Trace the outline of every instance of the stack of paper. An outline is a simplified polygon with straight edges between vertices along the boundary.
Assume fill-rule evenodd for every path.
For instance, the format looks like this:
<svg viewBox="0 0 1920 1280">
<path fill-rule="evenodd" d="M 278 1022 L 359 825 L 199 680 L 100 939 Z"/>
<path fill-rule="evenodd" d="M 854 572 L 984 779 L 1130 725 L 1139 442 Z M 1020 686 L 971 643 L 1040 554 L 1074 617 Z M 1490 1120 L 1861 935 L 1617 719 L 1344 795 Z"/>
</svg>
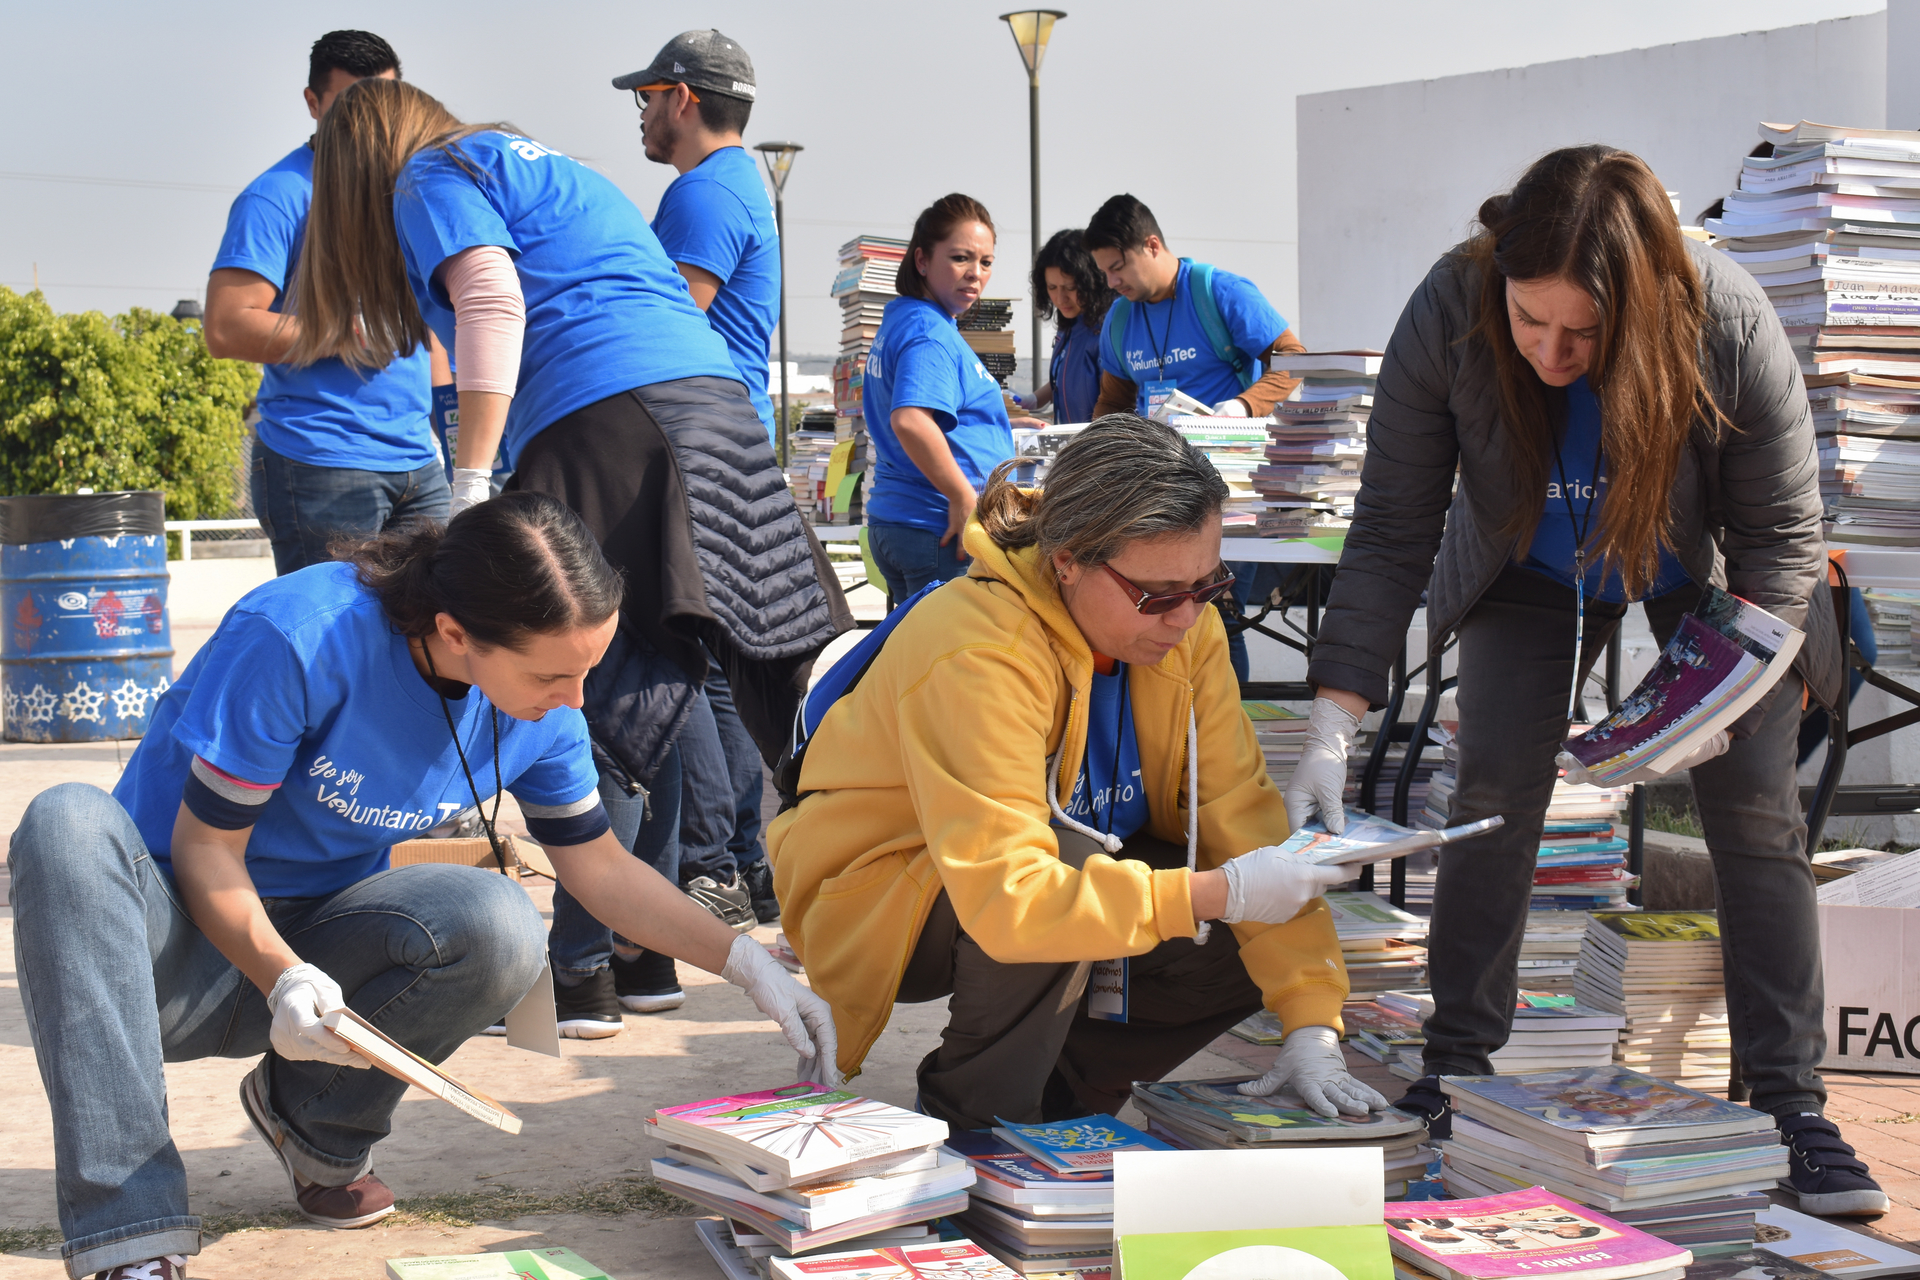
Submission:
<svg viewBox="0 0 1920 1280">
<path fill-rule="evenodd" d="M 1011 327 L 1015 300 L 1007 298 L 980 298 L 956 320 L 962 336 L 987 370 L 1005 388 L 1016 367 L 1016 334 Z"/>
<path fill-rule="evenodd" d="M 1574 983 L 1581 1001 L 1626 1016 L 1614 1060 L 1631 1068 L 1690 1085 L 1723 1089 L 1729 1076 L 1731 1048 L 1717 918 L 1712 912 L 1599 913 L 1589 917 Z"/>
<path fill-rule="evenodd" d="M 1506 1044 L 1489 1056 L 1494 1071 L 1501 1075 L 1527 1074 L 1544 1070 L 1603 1065 L 1611 1061 L 1625 1020 L 1620 1014 L 1579 1004 L 1570 996 L 1539 990 L 1522 990 L 1517 995 L 1514 1016 Z M 1382 1006 L 1424 1022 L 1434 1009 L 1431 994 L 1424 991 L 1386 992 L 1379 999 Z M 1412 1081 L 1426 1074 L 1420 1047 L 1402 1046 L 1397 1061 L 1387 1062 L 1394 1074 Z"/>
<path fill-rule="evenodd" d="M 965 1209 L 974 1174 L 965 1161 L 940 1150 L 949 1130 L 944 1122 L 841 1090 L 804 1083 L 782 1089 L 714 1099 L 656 1110 L 650 1121 L 671 1153 L 652 1162 L 653 1176 L 676 1193 L 723 1215 L 768 1240 L 775 1251 L 791 1254 L 862 1238 L 891 1228 L 908 1227 Z"/>
<path fill-rule="evenodd" d="M 1110 1157 L 1105 1167 L 1062 1169 L 1009 1139 L 1003 1129 L 957 1133 L 948 1138 L 947 1149 L 967 1160 L 976 1173 L 970 1209 L 960 1222 L 973 1238 L 1016 1272 L 1031 1275 L 1111 1266 L 1113 1231 L 1113 1187 Z M 1138 1133 L 1114 1120 L 1111 1125 Z"/>
<path fill-rule="evenodd" d="M 1920 859 L 1908 854 L 1897 854 L 1867 863 L 1854 873 L 1825 883 L 1816 892 L 1821 905 L 1902 908 L 1920 907 Z"/>
<path fill-rule="evenodd" d="M 1371 349 L 1275 356 L 1274 365 L 1302 381 L 1291 397 L 1276 407 L 1269 423 L 1264 463 L 1251 476 L 1262 502 L 1260 536 L 1290 538 L 1342 535 L 1350 525 L 1366 447 L 1366 427 L 1383 354 Z"/>
<path fill-rule="evenodd" d="M 1390 1245 L 1396 1259 L 1396 1273 L 1436 1280 L 1514 1280 L 1543 1274 L 1600 1277 L 1610 1280 L 1645 1277 L 1649 1280 L 1680 1280 L 1693 1260 L 1692 1252 L 1538 1187 L 1479 1199 L 1386 1206 Z"/>
<path fill-rule="evenodd" d="M 1674 1244 L 1708 1250 L 1752 1248 L 1753 1213 L 1767 1203 L 1763 1194 L 1788 1173 L 1787 1152 L 1769 1115 L 1616 1066 L 1577 1069 L 1508 1077 L 1445 1077 L 1441 1084 L 1454 1106 L 1452 1137 L 1442 1143 L 1447 1191 L 1461 1196 L 1498 1194 L 1537 1185 L 1590 1206 Z"/>
<path fill-rule="evenodd" d="M 1261 501 L 1253 479 L 1268 437 L 1264 422 L 1208 415 L 1175 413 L 1167 416 L 1168 423 L 1208 457 L 1227 486 L 1228 494 L 1222 513 L 1223 532 L 1228 536 L 1251 536 L 1256 535 Z M 1229 547 L 1225 558 L 1233 558 Z"/>
</svg>

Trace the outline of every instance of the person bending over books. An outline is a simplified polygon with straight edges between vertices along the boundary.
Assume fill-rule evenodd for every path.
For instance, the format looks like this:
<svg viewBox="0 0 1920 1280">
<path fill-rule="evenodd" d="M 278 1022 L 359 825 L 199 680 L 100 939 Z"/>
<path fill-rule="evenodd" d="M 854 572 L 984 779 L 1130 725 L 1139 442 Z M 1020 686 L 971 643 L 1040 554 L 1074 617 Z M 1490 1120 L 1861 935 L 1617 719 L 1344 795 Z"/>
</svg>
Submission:
<svg viewBox="0 0 1920 1280">
<path fill-rule="evenodd" d="M 804 1056 L 803 1072 L 830 1078 L 836 1043 L 829 1010 L 750 939 L 736 934 L 631 855 L 610 834 L 580 707 L 582 679 L 609 643 L 624 587 L 580 519 L 552 497 L 515 492 L 465 511 L 449 524 L 411 523 L 350 549 L 346 562 L 312 566 L 259 587 L 241 599 L 158 705 L 113 794 L 65 783 L 35 797 L 12 839 L 9 860 L 21 993 L 52 1114 L 63 1255 L 70 1275 L 175 1280 L 201 1240 L 180 1156 L 169 1135 L 163 1061 L 264 1055 L 239 1090 L 243 1111 L 287 1171 L 299 1213 L 322 1226 L 363 1227 L 391 1213 L 395 1197 L 373 1172 L 371 1155 L 407 1085 L 356 1056 L 320 1019 L 344 1005 L 429 1062 L 439 1062 L 513 1006 L 543 970 L 543 922 L 526 892 L 505 874 L 453 865 L 388 866 L 388 847 L 510 790 L 561 878 L 587 909 L 629 937 L 740 984 Z"/>
<path fill-rule="evenodd" d="M 1242 707 L 1213 600 L 1232 583 L 1221 567 L 1220 511 L 1228 490 L 1204 455 L 1168 427 L 1124 412 L 1099 419 L 1059 452 L 1043 492 L 1017 489 L 997 467 L 964 534 L 973 567 L 912 604 L 860 680 L 827 711 L 804 754 L 799 803 L 773 822 L 768 835 L 786 934 L 841 1027 L 840 1067 L 857 1073 L 897 1003 L 952 997 L 942 1041 L 918 1066 L 921 1110 L 966 1128 L 1117 1112 L 1135 1080 L 1156 1080 L 1264 1003 L 1291 1030 L 1274 1071 L 1245 1089 L 1297 1093 L 1325 1115 L 1386 1106 L 1380 1095 L 1347 1074 L 1337 1040 L 1347 981 L 1323 889 L 1352 873 L 1293 860 L 1273 847 L 1289 834 L 1285 808 Z"/>
<path fill-rule="evenodd" d="M 1425 1071 L 1399 1105 L 1427 1113 L 1436 1136 L 1450 1127 L 1438 1076 L 1483 1073 L 1509 1033 L 1534 867 L 1576 677 L 1583 681 L 1632 602 L 1640 602 L 1663 645 L 1710 584 L 1724 587 L 1808 633 L 1792 670 L 1763 701 L 1687 762 L 1714 863 L 1733 1048 L 1754 1106 L 1777 1117 L 1802 1209 L 1823 1215 L 1884 1213 L 1889 1200 L 1822 1113 L 1823 989 L 1814 889 L 1794 767 L 1804 694 L 1829 707 L 1841 693 L 1841 663 L 1828 588 L 1813 430 L 1797 363 L 1768 300 L 1746 272 L 1682 236 L 1659 180 L 1638 156 L 1598 145 L 1547 153 L 1508 192 L 1481 205 L 1477 233 L 1442 257 L 1408 302 L 1384 357 L 1356 511 L 1308 672 L 1316 691 L 1308 744 L 1285 792 L 1296 825 L 1319 813 L 1338 829 L 1347 755 L 1362 714 L 1388 700 L 1388 677 L 1423 589 L 1434 652 L 1449 633 L 1458 635 L 1458 782 L 1450 822 L 1505 815 L 1503 828 L 1441 850 L 1429 949 L 1434 1011 L 1425 1024 Z"/>
</svg>

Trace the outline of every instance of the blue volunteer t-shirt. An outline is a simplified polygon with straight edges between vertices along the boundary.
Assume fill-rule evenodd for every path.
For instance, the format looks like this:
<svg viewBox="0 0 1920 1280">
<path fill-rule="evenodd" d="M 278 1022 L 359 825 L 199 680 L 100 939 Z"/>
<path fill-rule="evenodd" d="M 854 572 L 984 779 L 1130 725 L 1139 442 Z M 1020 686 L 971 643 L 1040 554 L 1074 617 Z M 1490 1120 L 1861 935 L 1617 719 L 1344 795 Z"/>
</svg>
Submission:
<svg viewBox="0 0 1920 1280">
<path fill-rule="evenodd" d="M 1100 388 L 1100 368 L 1097 348 L 1100 340 L 1100 331 L 1090 324 L 1084 315 L 1071 321 L 1063 320 L 1057 332 L 1051 359 L 1049 381 L 1053 391 L 1054 420 L 1061 424 L 1090 422 Z"/>
<path fill-rule="evenodd" d="M 961 336 L 954 319 L 934 302 L 899 296 L 887 303 L 865 367 L 862 395 L 868 433 L 878 462 L 867 512 L 869 522 L 912 526 L 944 534 L 948 521 L 948 502 L 911 460 L 893 432 L 890 419 L 894 409 L 912 407 L 927 410 L 945 434 L 954 459 L 977 492 L 995 466 L 1014 455 L 1010 425 L 1000 385 Z"/>
<path fill-rule="evenodd" d="M 267 363 L 259 392 L 259 439 L 277 454 L 309 465 L 385 472 L 410 471 L 438 461 L 430 421 L 429 350 L 424 346 L 377 371 L 357 370 L 331 358 L 303 367 Z M 304 143 L 256 179 L 233 202 L 213 270 L 236 268 L 259 274 L 278 291 L 271 310 L 280 313 L 296 271 L 313 191 L 313 150 Z"/>
<path fill-rule="evenodd" d="M 1543 512 L 1523 567 L 1571 587 L 1575 586 L 1574 561 L 1577 528 L 1585 529 L 1588 552 L 1585 576 L 1587 597 L 1612 602 L 1628 601 L 1618 569 L 1609 569 L 1603 576 L 1597 551 L 1600 514 L 1605 504 L 1607 481 L 1601 443 L 1602 416 L 1599 401 L 1584 375 L 1566 388 L 1567 418 L 1557 466 L 1550 460 Z M 1662 551 L 1657 577 L 1642 598 L 1651 599 L 1683 586 L 1689 579 L 1686 570 L 1672 550 Z M 1595 469 L 1601 472 L 1596 486 Z"/>
<path fill-rule="evenodd" d="M 1093 674 L 1089 708 L 1087 748 L 1075 787 L 1063 811 L 1077 822 L 1126 841 L 1148 824 L 1150 812 L 1142 781 L 1136 730 L 1127 694 L 1127 667 L 1117 662 L 1111 675 Z"/>
<path fill-rule="evenodd" d="M 459 161 L 440 147 L 423 150 L 408 161 L 396 185 L 393 207 L 410 286 L 427 323 L 452 351 L 455 317 L 443 285 L 433 282 L 434 272 L 451 256 L 474 246 L 504 247 L 515 261 L 525 302 L 526 323 L 517 393 L 508 412 L 503 447 L 508 467 L 518 467 L 521 450 L 534 435 L 572 411 L 630 389 L 691 377 L 740 378 L 722 337 L 710 326 L 639 210 L 611 181 L 577 161 L 518 135 L 487 131 L 458 141 Z"/>
<path fill-rule="evenodd" d="M 724 338 L 735 365 L 770 436 L 774 430 L 774 413 L 768 390 L 770 338 L 778 322 L 780 295 L 779 247 L 772 204 L 751 157 L 742 147 L 726 147 L 712 153 L 698 167 L 677 177 L 663 195 L 651 227 L 671 262 L 702 268 L 716 276 L 722 284 L 706 313 L 710 325 Z"/>
<path fill-rule="evenodd" d="M 379 602 L 345 563 L 328 563 L 275 579 L 242 597 L 161 701 L 113 794 L 135 821 L 156 861 L 170 870 L 171 835 L 195 756 L 240 783 L 276 788 L 260 809 L 246 853 L 248 870 L 261 897 L 314 897 L 336 892 L 388 867 L 388 849 L 472 808 L 474 802 L 437 695 L 414 667 L 405 638 L 395 632 Z M 483 799 L 504 788 L 535 810 L 568 810 L 596 802 L 597 777 L 581 712 L 564 706 L 533 722 L 500 714 L 500 774 L 494 774 L 491 705 L 477 687 L 448 703 L 475 782 Z"/>
<path fill-rule="evenodd" d="M 1148 381 L 1173 381 L 1181 392 L 1211 406 L 1239 394 L 1243 387 L 1232 367 L 1213 350 L 1195 307 L 1190 280 L 1190 263 L 1183 258 L 1179 267 L 1173 296 L 1156 304 L 1129 303 L 1124 331 L 1119 336 L 1126 363 L 1117 362 L 1113 351 L 1114 329 L 1122 308 L 1109 309 L 1099 345 L 1100 367 L 1108 373 L 1138 385 L 1137 412 L 1146 413 Z M 1261 372 L 1258 359 L 1289 326 L 1249 279 L 1215 268 L 1212 274 L 1214 297 L 1232 344 L 1251 361 L 1250 372 L 1257 378 Z"/>
</svg>

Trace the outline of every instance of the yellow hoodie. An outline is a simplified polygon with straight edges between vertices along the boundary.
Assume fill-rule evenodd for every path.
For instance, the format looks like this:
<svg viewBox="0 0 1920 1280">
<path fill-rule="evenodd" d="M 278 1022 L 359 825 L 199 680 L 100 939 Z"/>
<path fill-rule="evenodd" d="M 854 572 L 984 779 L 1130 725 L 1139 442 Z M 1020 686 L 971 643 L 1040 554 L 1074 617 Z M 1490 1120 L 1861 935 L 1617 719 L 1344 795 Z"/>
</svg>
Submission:
<svg viewBox="0 0 1920 1280">
<path fill-rule="evenodd" d="M 801 780 L 805 800 L 773 822 L 766 835 L 786 935 L 837 1019 L 841 1070 L 854 1076 L 886 1023 L 908 960 L 939 891 L 946 889 L 960 925 L 991 957 L 1003 963 L 1096 961 L 1146 953 L 1162 941 L 1195 935 L 1187 873 L 1094 853 L 1079 872 L 1059 860 L 1047 792 L 1048 760 L 1060 751 L 1058 803 L 1067 804 L 1086 746 L 1093 655 L 1033 548 L 1004 552 L 974 521 L 963 536 L 974 561 L 969 575 L 934 592 L 901 622 L 859 684 L 830 709 L 810 743 Z M 1187 843 L 1186 754 L 1190 713 L 1197 721 L 1200 870 L 1287 837 L 1287 816 L 1240 701 L 1222 624 L 1210 608 L 1176 648 L 1151 667 L 1129 665 L 1129 691 L 1154 837 Z M 1330 914 L 1318 899 L 1285 925 L 1233 925 L 1247 970 L 1285 1026 L 1337 1027 L 1348 984 Z"/>
</svg>

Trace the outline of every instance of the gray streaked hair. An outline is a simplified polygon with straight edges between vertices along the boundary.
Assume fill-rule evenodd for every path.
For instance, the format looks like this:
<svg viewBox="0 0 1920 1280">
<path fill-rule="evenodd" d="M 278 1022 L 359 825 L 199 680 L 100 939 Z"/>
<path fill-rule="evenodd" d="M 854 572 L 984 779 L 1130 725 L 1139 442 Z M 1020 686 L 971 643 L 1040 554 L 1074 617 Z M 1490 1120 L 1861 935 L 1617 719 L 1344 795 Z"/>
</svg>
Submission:
<svg viewBox="0 0 1920 1280">
<path fill-rule="evenodd" d="M 1064 551 L 1079 565 L 1100 565 L 1112 559 L 1133 541 L 1194 533 L 1218 519 L 1228 495 L 1227 486 L 1204 453 L 1170 427 L 1128 412 L 1104 416 L 1066 443 L 1048 470 L 1044 490 L 1020 489 L 1007 478 L 1015 463 L 1004 463 L 994 471 L 977 505 L 984 532 L 1003 550 L 1036 545 L 1044 559 Z"/>
</svg>

